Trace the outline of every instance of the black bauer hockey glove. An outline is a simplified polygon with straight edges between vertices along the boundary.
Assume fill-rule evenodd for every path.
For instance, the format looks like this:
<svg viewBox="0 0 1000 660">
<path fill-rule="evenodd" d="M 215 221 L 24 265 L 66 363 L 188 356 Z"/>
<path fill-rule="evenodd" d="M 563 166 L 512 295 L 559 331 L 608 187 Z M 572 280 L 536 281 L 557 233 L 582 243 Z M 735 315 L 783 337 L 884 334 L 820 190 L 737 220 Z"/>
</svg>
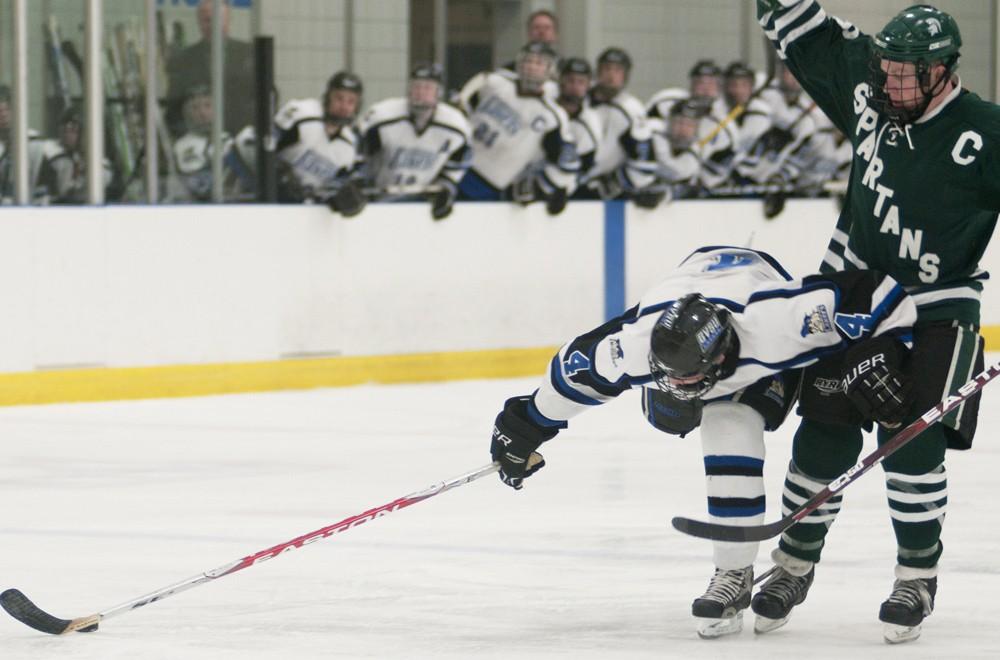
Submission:
<svg viewBox="0 0 1000 660">
<path fill-rule="evenodd" d="M 912 382 L 903 374 L 902 365 L 905 349 L 897 340 L 887 337 L 878 337 L 855 345 L 846 351 L 843 365 L 844 385 L 847 396 L 865 418 L 878 422 L 887 428 L 897 428 L 908 415 L 912 401 Z"/>
<path fill-rule="evenodd" d="M 490 452 L 493 460 L 500 463 L 499 475 L 503 483 L 519 491 L 523 486 L 523 480 L 536 472 L 545 465 L 544 457 L 535 450 L 544 442 L 554 437 L 558 432 L 557 428 L 544 428 L 531 420 L 527 412 L 527 406 L 532 396 L 520 396 L 508 399 L 505 403 L 504 408 L 496 418 L 491 440 Z"/>
</svg>

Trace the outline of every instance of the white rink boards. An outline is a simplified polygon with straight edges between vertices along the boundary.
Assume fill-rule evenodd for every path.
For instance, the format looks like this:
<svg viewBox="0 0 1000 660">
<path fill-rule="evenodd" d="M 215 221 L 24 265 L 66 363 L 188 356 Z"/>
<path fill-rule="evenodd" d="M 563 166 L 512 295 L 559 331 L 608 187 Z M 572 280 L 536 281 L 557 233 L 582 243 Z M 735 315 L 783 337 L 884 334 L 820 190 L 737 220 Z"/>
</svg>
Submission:
<svg viewBox="0 0 1000 660">
<path fill-rule="evenodd" d="M 948 456 L 951 489 L 937 608 L 918 642 L 894 649 L 883 644 L 875 613 L 891 587 L 894 549 L 880 469 L 851 485 L 810 594 L 786 628 L 758 638 L 750 632 L 714 642 L 698 640 L 689 616 L 690 600 L 702 592 L 711 571 L 709 544 L 681 536 L 668 526 L 671 515 L 704 516 L 703 479 L 697 436 L 675 439 L 647 427 L 634 392 L 579 418 L 545 450 L 548 465 L 515 494 L 491 476 L 343 534 L 109 621 L 97 633 L 59 638 L 36 633 L 0 613 L 0 647 L 4 658 L 32 660 L 350 658 L 830 658 L 995 658 L 1000 642 L 994 611 L 1000 584 L 1000 524 L 994 508 L 1000 453 L 991 431 L 1000 427 L 999 394 L 990 385 L 975 450 Z M 491 421 L 505 398 L 535 388 L 535 378 L 404 386 L 381 386 L 154 401 L 0 408 L 4 458 L 0 465 L 0 588 L 18 587 L 58 617 L 93 613 L 485 464 Z M 795 419 L 768 439 L 768 520 L 775 519 Z M 756 566 L 764 571 L 772 543 L 764 543 Z"/>
</svg>

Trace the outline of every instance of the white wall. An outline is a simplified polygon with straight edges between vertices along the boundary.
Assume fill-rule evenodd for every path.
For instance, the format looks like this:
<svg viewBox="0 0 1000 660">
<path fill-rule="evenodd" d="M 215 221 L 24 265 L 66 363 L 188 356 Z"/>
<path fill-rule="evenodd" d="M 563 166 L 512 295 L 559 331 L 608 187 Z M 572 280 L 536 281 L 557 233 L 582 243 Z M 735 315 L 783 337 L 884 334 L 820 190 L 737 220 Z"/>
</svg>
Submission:
<svg viewBox="0 0 1000 660">
<path fill-rule="evenodd" d="M 307 356 L 369 355 L 551 346 L 558 344 L 604 321 L 604 220 L 602 203 L 572 203 L 562 215 L 549 218 L 542 208 L 500 204 L 459 204 L 451 218 L 433 223 L 426 204 L 371 205 L 360 217 L 347 221 L 319 206 L 195 206 L 63 208 L 8 208 L 0 211 L 0 298 L 5 305 L 0 331 L 0 372 L 87 366 L 133 366 L 258 361 Z M 773 254 L 796 276 L 816 270 L 837 214 L 831 201 L 791 201 L 780 218 L 767 222 L 757 201 L 678 202 L 653 211 L 629 210 L 626 216 L 627 305 L 695 248 L 711 244 L 747 245 Z M 984 323 L 1000 324 L 1000 286 L 988 287 L 983 309 Z M 982 266 L 1000 273 L 1000 249 L 990 249 Z"/>
</svg>

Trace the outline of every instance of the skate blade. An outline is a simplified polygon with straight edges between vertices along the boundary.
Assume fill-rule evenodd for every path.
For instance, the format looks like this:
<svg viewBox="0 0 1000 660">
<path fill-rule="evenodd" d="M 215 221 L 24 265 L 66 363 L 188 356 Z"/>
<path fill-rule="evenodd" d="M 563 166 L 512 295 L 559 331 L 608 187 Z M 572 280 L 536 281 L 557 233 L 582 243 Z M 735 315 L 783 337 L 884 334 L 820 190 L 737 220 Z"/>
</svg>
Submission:
<svg viewBox="0 0 1000 660">
<path fill-rule="evenodd" d="M 699 636 L 704 639 L 712 639 L 741 632 L 743 628 L 743 613 L 738 611 L 735 615 L 723 618 L 696 618 L 697 622 L 697 632 Z"/>
<path fill-rule="evenodd" d="M 912 641 L 918 638 L 921 633 L 921 625 L 911 626 L 906 626 L 888 623 L 883 623 L 883 634 L 885 642 L 891 644 L 897 644 Z"/>
<path fill-rule="evenodd" d="M 788 621 L 788 616 L 777 619 L 773 619 L 762 616 L 758 614 L 755 619 L 754 630 L 756 634 L 764 634 L 777 629 L 785 625 Z"/>
</svg>

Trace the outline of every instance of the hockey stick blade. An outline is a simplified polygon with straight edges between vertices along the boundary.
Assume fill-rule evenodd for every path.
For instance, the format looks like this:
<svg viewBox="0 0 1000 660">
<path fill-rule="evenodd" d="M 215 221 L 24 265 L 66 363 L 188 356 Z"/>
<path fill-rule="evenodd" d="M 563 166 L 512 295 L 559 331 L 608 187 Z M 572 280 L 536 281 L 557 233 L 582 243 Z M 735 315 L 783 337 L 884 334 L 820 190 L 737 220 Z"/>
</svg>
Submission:
<svg viewBox="0 0 1000 660">
<path fill-rule="evenodd" d="M 435 496 L 499 471 L 499 462 L 493 462 L 479 468 L 347 518 L 338 522 L 299 536 L 231 562 L 212 570 L 201 573 L 88 616 L 69 620 L 57 618 L 40 609 L 18 589 L 10 589 L 0 594 L 0 604 L 13 618 L 38 631 L 55 635 L 61 635 L 73 632 L 92 632 L 97 630 L 100 623 L 109 618 L 133 611 L 208 582 L 216 580 L 282 555 L 289 551 L 344 532 L 371 521 L 429 499 Z"/>
<path fill-rule="evenodd" d="M 0 594 L 0 606 L 15 619 L 28 626 L 38 631 L 54 635 L 60 635 L 72 632 L 92 632 L 97 630 L 100 619 L 99 615 L 93 615 L 70 620 L 60 619 L 45 612 L 39 608 L 18 589 L 9 589 Z"/>
<path fill-rule="evenodd" d="M 679 531 L 691 536 L 719 541 L 740 542 L 756 542 L 769 539 L 781 533 L 790 523 L 786 524 L 784 519 L 766 525 L 739 527 L 712 523 L 680 517 L 674 517 L 671 522 L 673 527 Z"/>
<path fill-rule="evenodd" d="M 695 520 L 682 517 L 672 518 L 672 526 L 680 532 L 696 537 L 715 541 L 754 542 L 775 537 L 823 505 L 832 497 L 937 422 L 942 420 L 946 414 L 980 392 L 983 387 L 1000 373 L 1000 365 L 992 365 L 929 410 L 831 482 L 801 505 L 777 521 L 763 525 L 749 526 L 736 526 Z"/>
</svg>

